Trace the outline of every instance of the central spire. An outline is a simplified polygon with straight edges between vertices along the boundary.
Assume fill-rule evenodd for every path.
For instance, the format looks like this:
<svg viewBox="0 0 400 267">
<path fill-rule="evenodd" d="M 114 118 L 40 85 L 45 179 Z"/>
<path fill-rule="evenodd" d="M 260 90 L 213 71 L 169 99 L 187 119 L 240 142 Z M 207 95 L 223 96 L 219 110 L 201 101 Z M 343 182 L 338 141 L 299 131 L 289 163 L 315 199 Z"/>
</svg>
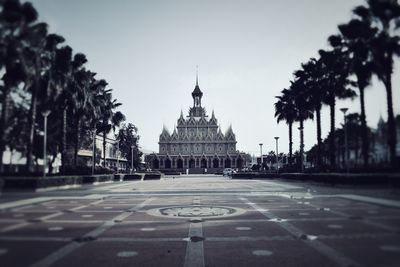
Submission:
<svg viewBox="0 0 400 267">
<path fill-rule="evenodd" d="M 199 87 L 198 82 L 198 66 L 196 66 L 196 85 L 192 93 L 192 95 L 194 102 L 194 107 L 201 107 L 201 99 L 203 94 Z"/>
</svg>

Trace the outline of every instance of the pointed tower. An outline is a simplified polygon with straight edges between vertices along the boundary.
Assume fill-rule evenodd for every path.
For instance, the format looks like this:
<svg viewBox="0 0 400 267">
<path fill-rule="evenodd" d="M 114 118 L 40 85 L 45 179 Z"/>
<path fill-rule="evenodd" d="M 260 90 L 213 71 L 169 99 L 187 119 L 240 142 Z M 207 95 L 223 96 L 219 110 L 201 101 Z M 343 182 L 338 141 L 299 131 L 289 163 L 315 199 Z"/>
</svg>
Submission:
<svg viewBox="0 0 400 267">
<path fill-rule="evenodd" d="M 199 87 L 198 82 L 198 69 L 196 72 L 196 85 L 192 93 L 193 100 L 194 102 L 193 106 L 194 108 L 199 107 L 201 107 L 201 99 L 203 95 L 203 94 Z"/>
<path fill-rule="evenodd" d="M 217 126 L 218 123 L 214 113 L 214 110 L 212 110 L 212 113 L 211 118 L 209 122 L 210 125 Z"/>
<path fill-rule="evenodd" d="M 181 109 L 180 117 L 178 119 L 177 124 L 178 122 L 177 126 L 180 127 L 185 125 L 186 123 L 186 122 L 183 115 L 183 111 Z"/>
<path fill-rule="evenodd" d="M 201 102 L 203 94 L 203 93 L 200 89 L 198 82 L 198 71 L 196 71 L 196 84 L 194 89 L 192 93 L 193 101 L 193 107 L 190 108 L 189 113 L 189 117 L 194 117 L 198 118 L 202 116 L 206 116 L 205 112 L 206 112 L 204 108 L 201 106 Z"/>
</svg>

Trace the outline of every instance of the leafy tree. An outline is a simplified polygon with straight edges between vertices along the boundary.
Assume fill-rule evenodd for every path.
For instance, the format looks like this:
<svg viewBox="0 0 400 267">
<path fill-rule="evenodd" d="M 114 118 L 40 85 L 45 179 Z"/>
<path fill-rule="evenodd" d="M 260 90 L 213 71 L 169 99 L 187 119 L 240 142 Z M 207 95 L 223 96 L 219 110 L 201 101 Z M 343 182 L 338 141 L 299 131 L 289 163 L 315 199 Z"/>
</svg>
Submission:
<svg viewBox="0 0 400 267">
<path fill-rule="evenodd" d="M 116 138 L 119 142 L 119 147 L 121 155 L 125 158 L 129 160 L 129 164 L 130 166 L 133 158 L 133 166 L 131 166 L 131 169 L 139 167 L 141 161 L 141 157 L 143 154 L 139 149 L 139 144 L 138 144 L 140 136 L 137 133 L 137 127 L 131 123 L 127 124 L 123 123 L 120 128 Z M 133 155 L 132 152 L 132 145 L 133 147 Z"/>
</svg>

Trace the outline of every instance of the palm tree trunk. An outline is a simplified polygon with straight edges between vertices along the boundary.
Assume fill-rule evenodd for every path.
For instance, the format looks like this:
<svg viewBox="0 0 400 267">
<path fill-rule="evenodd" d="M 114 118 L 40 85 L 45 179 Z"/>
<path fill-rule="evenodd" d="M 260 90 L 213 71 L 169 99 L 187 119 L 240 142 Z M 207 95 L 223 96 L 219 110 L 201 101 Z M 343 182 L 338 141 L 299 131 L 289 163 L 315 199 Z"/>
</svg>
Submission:
<svg viewBox="0 0 400 267">
<path fill-rule="evenodd" d="M 288 126 L 289 128 L 289 165 L 292 165 L 293 145 L 293 139 L 292 132 L 293 124 L 291 121 Z"/>
<path fill-rule="evenodd" d="M 66 145 L 67 147 L 67 107 L 64 107 L 62 117 L 62 124 L 61 151 L 61 169 L 62 173 L 65 169 L 67 164 Z"/>
<path fill-rule="evenodd" d="M 13 172 L 13 162 L 14 148 L 10 148 L 10 156 L 9 167 L 8 172 L 11 173 Z"/>
<path fill-rule="evenodd" d="M 106 133 L 104 130 L 103 135 L 103 167 L 107 166 L 106 165 Z"/>
<path fill-rule="evenodd" d="M 330 162 L 331 168 L 335 168 L 336 166 L 336 158 L 335 139 L 335 97 L 333 96 L 330 102 L 330 138 L 329 142 L 330 150 Z"/>
<path fill-rule="evenodd" d="M 303 119 L 300 119 L 300 162 L 301 170 L 303 173 L 304 169 L 304 131 Z"/>
<path fill-rule="evenodd" d="M 0 173 L 4 171 L 3 159 L 4 149 L 5 151 L 6 137 L 6 123 L 8 115 L 7 112 L 8 111 L 9 97 L 10 90 L 8 88 L 10 87 L 7 85 L 4 86 L 2 105 L 0 121 Z"/>
<path fill-rule="evenodd" d="M 32 168 L 32 158 L 33 148 L 34 136 L 36 119 L 37 107 L 37 94 L 38 80 L 36 80 L 33 85 L 32 88 L 32 95 L 28 120 L 29 128 L 29 132 L 27 145 L 26 164 L 26 172 L 30 172 Z"/>
<path fill-rule="evenodd" d="M 74 167 L 76 170 L 77 166 L 78 156 L 79 145 L 80 135 L 81 121 L 79 117 L 79 116 L 75 115 L 77 116 L 76 129 L 75 141 L 74 148 Z"/>
<path fill-rule="evenodd" d="M 364 168 L 368 168 L 369 154 L 369 149 L 368 138 L 367 133 L 368 135 L 368 130 L 366 122 L 365 106 L 364 93 L 364 88 L 361 84 L 358 85 L 360 93 L 361 114 L 360 118 L 361 122 L 361 130 L 362 146 L 363 164 Z"/>
<path fill-rule="evenodd" d="M 387 100 L 388 122 L 388 141 L 390 157 L 390 163 L 393 168 L 397 167 L 396 166 L 396 128 L 393 109 L 392 95 L 392 91 L 391 76 L 387 74 L 387 78 L 384 82 L 387 94 Z"/>
<path fill-rule="evenodd" d="M 321 167 L 322 163 L 321 150 L 322 143 L 321 132 L 321 107 L 317 107 L 316 110 L 316 116 L 317 134 L 317 159 L 316 164 L 318 168 Z"/>
</svg>

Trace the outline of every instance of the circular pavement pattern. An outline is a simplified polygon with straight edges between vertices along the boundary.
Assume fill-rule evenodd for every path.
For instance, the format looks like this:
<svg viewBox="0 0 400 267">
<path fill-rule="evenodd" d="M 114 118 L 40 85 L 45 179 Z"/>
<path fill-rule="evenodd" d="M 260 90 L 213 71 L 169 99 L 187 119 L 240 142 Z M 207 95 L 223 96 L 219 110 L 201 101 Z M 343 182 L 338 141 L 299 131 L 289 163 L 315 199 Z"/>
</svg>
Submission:
<svg viewBox="0 0 400 267">
<path fill-rule="evenodd" d="M 192 205 L 187 206 L 180 206 L 166 207 L 155 209 L 149 210 L 148 214 L 155 216 L 161 216 L 179 218 L 195 218 L 220 217 L 235 216 L 244 213 L 245 211 L 239 208 L 235 208 L 219 206 Z"/>
</svg>

